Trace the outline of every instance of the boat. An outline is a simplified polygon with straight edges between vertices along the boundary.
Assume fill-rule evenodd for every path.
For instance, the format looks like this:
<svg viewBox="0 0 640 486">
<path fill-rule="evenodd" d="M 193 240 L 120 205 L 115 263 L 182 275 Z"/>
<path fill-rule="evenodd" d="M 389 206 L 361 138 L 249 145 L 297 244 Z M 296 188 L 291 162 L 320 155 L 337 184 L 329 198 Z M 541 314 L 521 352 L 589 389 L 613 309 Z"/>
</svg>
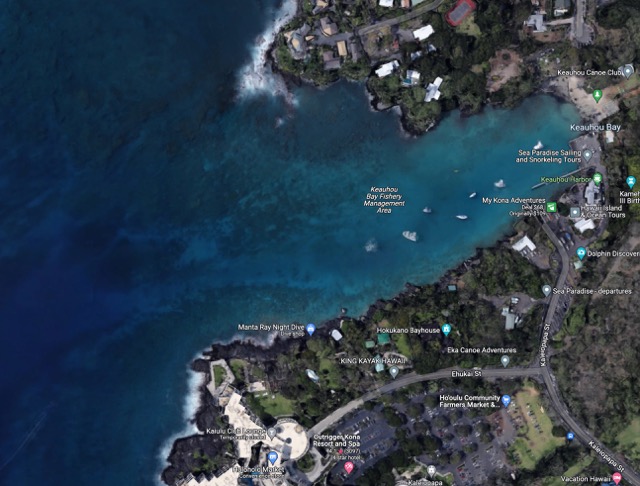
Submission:
<svg viewBox="0 0 640 486">
<path fill-rule="evenodd" d="M 494 182 L 494 186 L 498 188 L 502 188 L 506 187 L 506 185 L 503 179 L 497 180 L 499 181 Z"/>
<path fill-rule="evenodd" d="M 538 141 L 534 147 L 532 148 L 535 150 L 540 150 L 544 148 L 544 147 L 543 143 L 539 140 Z"/>
<path fill-rule="evenodd" d="M 468 217 L 467 215 L 460 214 L 462 215 L 456 215 L 456 218 L 461 220 L 465 220 L 469 218 Z"/>
<path fill-rule="evenodd" d="M 478 195 L 477 194 L 476 192 L 472 192 L 469 196 L 469 198 L 474 198 Z"/>
<path fill-rule="evenodd" d="M 411 241 L 416 242 L 417 240 L 417 234 L 416 232 L 408 231 L 403 231 L 402 234 L 402 236 Z"/>
<path fill-rule="evenodd" d="M 374 238 L 370 238 L 372 239 L 368 240 L 364 248 L 367 252 L 376 252 L 378 248 L 378 246 L 377 242 Z"/>
<path fill-rule="evenodd" d="M 427 214 L 428 214 L 432 213 L 432 209 L 428 207 L 424 207 L 422 211 Z"/>
</svg>

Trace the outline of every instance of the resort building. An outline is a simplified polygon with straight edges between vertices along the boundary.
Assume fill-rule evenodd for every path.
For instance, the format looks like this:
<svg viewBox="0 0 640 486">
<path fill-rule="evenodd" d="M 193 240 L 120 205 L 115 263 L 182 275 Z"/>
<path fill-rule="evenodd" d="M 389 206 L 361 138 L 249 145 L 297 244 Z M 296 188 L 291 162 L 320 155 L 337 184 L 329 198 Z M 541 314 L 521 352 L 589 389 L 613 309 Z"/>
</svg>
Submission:
<svg viewBox="0 0 640 486">
<path fill-rule="evenodd" d="M 399 62 L 396 60 L 389 62 L 382 65 L 375 71 L 378 77 L 381 78 L 385 77 L 389 75 L 395 71 L 399 66 Z"/>
<path fill-rule="evenodd" d="M 437 100 L 440 98 L 441 92 L 438 90 L 443 81 L 442 77 L 437 77 L 433 82 L 428 85 L 424 101 L 429 102 L 433 100 Z"/>
<path fill-rule="evenodd" d="M 412 32 L 416 40 L 421 41 L 425 40 L 435 32 L 432 26 L 431 25 L 427 25 L 420 28 Z"/>
</svg>

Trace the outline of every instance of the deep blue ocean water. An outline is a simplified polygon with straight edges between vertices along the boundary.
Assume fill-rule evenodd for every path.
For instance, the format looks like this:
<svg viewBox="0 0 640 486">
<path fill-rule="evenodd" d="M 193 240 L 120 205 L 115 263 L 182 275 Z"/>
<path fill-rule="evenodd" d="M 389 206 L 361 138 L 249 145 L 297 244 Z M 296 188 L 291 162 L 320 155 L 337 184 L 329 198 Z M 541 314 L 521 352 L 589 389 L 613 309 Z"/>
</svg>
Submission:
<svg viewBox="0 0 640 486">
<path fill-rule="evenodd" d="M 277 7 L 272 1 L 247 0 L 243 2 L 117 0 L 95 4 L 71 0 L 47 2 L 4 0 L 0 12 L 0 241 L 0 483 L 60 485 L 71 479 L 86 484 L 155 484 L 170 437 L 185 431 L 189 385 L 188 362 L 213 340 L 231 339 L 239 322 L 323 321 L 345 306 L 356 316 L 378 297 L 392 297 L 407 282 L 431 282 L 482 245 L 489 245 L 513 223 L 502 207 L 481 205 L 479 196 L 528 196 L 541 175 L 560 175 L 574 167 L 557 165 L 531 166 L 514 164 L 517 148 L 531 148 L 540 138 L 548 148 L 567 148 L 569 124 L 578 120 L 576 110 L 549 97 L 534 97 L 513 111 L 487 109 L 483 114 L 463 120 L 454 112 L 435 131 L 419 139 L 403 137 L 394 113 L 371 113 L 362 85 L 341 83 L 321 91 L 306 87 L 295 89 L 293 105 L 271 92 L 278 84 L 249 70 L 257 39 L 274 20 Z M 408 205 L 381 216 L 361 204 L 371 185 L 398 187 Z M 400 236 L 403 230 L 417 230 L 420 241 L 413 244 Z M 375 237 L 379 251 L 368 254 L 363 246 Z M 508 184 L 502 191 L 492 185 L 500 177 Z M 461 212 L 471 217 L 462 223 L 453 217 Z M 427 204 L 435 211 L 429 216 L 420 211 Z M 535 192 L 536 197 L 550 194 L 550 187 Z"/>
</svg>

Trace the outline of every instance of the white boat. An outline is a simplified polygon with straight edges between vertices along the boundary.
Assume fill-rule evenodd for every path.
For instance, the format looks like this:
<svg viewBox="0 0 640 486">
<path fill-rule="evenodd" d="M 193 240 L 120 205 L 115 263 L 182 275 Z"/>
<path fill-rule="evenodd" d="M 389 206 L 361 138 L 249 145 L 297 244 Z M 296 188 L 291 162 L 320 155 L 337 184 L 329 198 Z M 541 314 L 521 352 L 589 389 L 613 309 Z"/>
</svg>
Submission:
<svg viewBox="0 0 640 486">
<path fill-rule="evenodd" d="M 498 188 L 502 188 L 506 187 L 506 185 L 503 179 L 497 180 L 499 181 L 494 182 L 494 186 Z"/>
<path fill-rule="evenodd" d="M 544 148 L 544 147 L 543 143 L 539 140 L 538 141 L 534 147 L 532 148 L 535 150 L 540 150 Z"/>
<path fill-rule="evenodd" d="M 461 220 L 465 220 L 469 218 L 468 217 L 467 215 L 456 215 L 456 218 Z"/>
<path fill-rule="evenodd" d="M 474 198 L 478 195 L 477 194 L 476 192 L 472 192 L 469 196 L 469 198 Z"/>
<path fill-rule="evenodd" d="M 403 231 L 402 234 L 402 236 L 411 241 L 416 242 L 418 238 L 416 232 L 408 231 Z"/>
<path fill-rule="evenodd" d="M 378 248 L 378 246 L 377 241 L 373 238 L 369 240 L 368 240 L 364 248 L 368 252 L 376 252 Z"/>
<path fill-rule="evenodd" d="M 428 214 L 432 213 L 432 209 L 428 207 L 424 207 L 422 211 L 427 214 Z"/>
</svg>

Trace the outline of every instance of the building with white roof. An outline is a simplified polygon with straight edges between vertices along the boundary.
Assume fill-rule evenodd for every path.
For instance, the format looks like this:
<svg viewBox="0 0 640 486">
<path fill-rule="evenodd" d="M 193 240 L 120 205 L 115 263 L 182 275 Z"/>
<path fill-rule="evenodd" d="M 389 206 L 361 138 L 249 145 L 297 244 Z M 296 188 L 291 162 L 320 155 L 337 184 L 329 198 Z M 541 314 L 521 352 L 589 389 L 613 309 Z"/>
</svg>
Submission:
<svg viewBox="0 0 640 486">
<path fill-rule="evenodd" d="M 382 78 L 387 76 L 394 72 L 399 66 L 399 62 L 396 60 L 388 62 L 382 65 L 375 71 L 379 78 Z"/>
<path fill-rule="evenodd" d="M 441 94 L 439 88 L 443 81 L 442 77 L 437 77 L 433 83 L 428 84 L 424 102 L 429 102 L 433 100 L 438 100 Z"/>
<path fill-rule="evenodd" d="M 536 250 L 536 246 L 529 237 L 525 235 L 512 246 L 512 249 L 516 251 L 525 255 Z"/>
<path fill-rule="evenodd" d="M 412 32 L 414 36 L 418 41 L 422 41 L 426 39 L 430 36 L 435 32 L 432 26 L 430 25 L 426 25 Z"/>
<path fill-rule="evenodd" d="M 379 4 L 381 7 L 385 7 L 389 8 L 393 7 L 393 0 L 379 0 Z"/>
<path fill-rule="evenodd" d="M 331 337 L 336 341 L 340 341 L 343 337 L 343 335 L 336 329 L 334 329 L 331 333 Z"/>
<path fill-rule="evenodd" d="M 594 230 L 595 228 L 595 222 L 591 219 L 586 219 L 582 218 L 580 219 L 575 221 L 574 223 L 575 227 L 581 234 L 588 230 Z"/>
</svg>

